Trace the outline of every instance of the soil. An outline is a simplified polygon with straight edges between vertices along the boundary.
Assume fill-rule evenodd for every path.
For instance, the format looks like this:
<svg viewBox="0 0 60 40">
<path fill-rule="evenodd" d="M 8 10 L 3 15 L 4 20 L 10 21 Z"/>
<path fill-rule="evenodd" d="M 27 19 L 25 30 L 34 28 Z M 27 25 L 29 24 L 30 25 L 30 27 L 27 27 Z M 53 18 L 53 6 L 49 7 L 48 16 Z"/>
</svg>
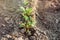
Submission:
<svg viewBox="0 0 60 40">
<path fill-rule="evenodd" d="M 52 0 L 38 0 L 37 3 L 38 4 L 37 6 L 38 6 L 36 10 L 37 10 L 37 13 L 36 13 L 36 21 L 38 22 L 36 23 L 36 27 L 33 28 L 33 29 L 30 29 L 31 32 L 31 35 L 29 35 L 29 34 L 25 33 L 25 31 L 24 28 L 20 28 L 19 23 L 21 23 L 21 21 L 22 19 L 20 14 L 21 12 L 16 12 L 17 8 L 15 6 L 17 6 L 17 5 L 14 5 L 14 8 L 11 8 L 12 6 L 11 4 L 7 4 L 10 5 L 9 7 L 6 6 L 5 2 L 2 1 L 2 0 L 0 0 L 0 40 L 60 40 L 60 3 L 59 0 L 52 1 Z M 51 4 L 52 2 L 54 5 Z M 14 0 L 16 2 L 16 1 Z M 57 1 L 57 2 L 56 2 Z M 8 2 L 9 3 L 9 2 Z M 48 2 L 48 3 L 47 3 Z M 15 3 L 14 3 L 15 4 Z M 36 5 L 35 5 L 36 6 Z M 51 5 L 52 5 L 52 6 Z M 11 6 L 11 7 L 10 7 Z M 56 7 L 55 7 L 56 6 Z"/>
</svg>

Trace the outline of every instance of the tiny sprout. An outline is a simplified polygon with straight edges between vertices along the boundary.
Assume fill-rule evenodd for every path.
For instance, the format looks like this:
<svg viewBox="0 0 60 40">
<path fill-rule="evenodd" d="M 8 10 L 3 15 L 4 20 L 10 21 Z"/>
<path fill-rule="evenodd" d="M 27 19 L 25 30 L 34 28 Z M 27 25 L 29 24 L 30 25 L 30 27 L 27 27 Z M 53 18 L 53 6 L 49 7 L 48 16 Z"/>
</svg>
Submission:
<svg viewBox="0 0 60 40">
<path fill-rule="evenodd" d="M 25 21 L 20 24 L 19 23 L 20 27 L 24 27 L 26 30 L 26 32 L 29 32 L 29 29 L 34 27 L 36 23 L 35 18 L 34 20 L 32 16 L 31 16 L 33 11 L 31 7 L 27 8 L 28 7 L 23 7 L 26 6 L 30 3 L 26 0 L 24 3 L 24 5 L 25 6 L 20 7 L 20 9 L 22 12 L 22 17 Z"/>
</svg>

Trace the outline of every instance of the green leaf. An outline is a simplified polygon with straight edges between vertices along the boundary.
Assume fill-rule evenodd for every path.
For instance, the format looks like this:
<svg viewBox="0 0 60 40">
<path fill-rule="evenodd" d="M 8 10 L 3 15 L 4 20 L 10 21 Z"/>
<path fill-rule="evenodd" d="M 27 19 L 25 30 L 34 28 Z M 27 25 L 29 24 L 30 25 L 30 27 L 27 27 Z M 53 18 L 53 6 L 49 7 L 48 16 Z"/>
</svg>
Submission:
<svg viewBox="0 0 60 40">
<path fill-rule="evenodd" d="M 18 26 L 23 27 L 25 26 L 25 23 L 22 23 Z"/>
<path fill-rule="evenodd" d="M 31 15 L 32 11 L 32 8 L 28 8 L 26 9 L 27 15 Z"/>
<path fill-rule="evenodd" d="M 27 14 L 27 13 L 26 9 L 23 13 L 23 14 Z"/>
<path fill-rule="evenodd" d="M 25 15 L 23 16 L 26 21 L 29 20 L 29 17 Z"/>
<path fill-rule="evenodd" d="M 29 26 L 27 22 L 26 28 L 29 28 Z"/>
<path fill-rule="evenodd" d="M 30 26 L 34 27 L 36 23 L 36 21 L 32 21 L 32 25 Z"/>
<path fill-rule="evenodd" d="M 29 20 L 32 21 L 34 19 L 30 16 L 29 15 Z"/>
<path fill-rule="evenodd" d="M 20 10 L 24 12 L 25 10 L 25 8 L 24 7 L 20 7 Z"/>
<path fill-rule="evenodd" d="M 32 24 L 29 20 L 28 23 L 30 26 Z"/>
</svg>

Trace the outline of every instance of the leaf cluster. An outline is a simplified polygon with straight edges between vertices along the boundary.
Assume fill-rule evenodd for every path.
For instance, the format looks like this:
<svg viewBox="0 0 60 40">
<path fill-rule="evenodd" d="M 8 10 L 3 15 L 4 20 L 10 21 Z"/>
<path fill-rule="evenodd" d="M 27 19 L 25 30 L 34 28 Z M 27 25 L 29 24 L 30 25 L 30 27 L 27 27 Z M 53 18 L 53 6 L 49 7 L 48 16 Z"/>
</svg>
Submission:
<svg viewBox="0 0 60 40">
<path fill-rule="evenodd" d="M 29 30 L 29 28 L 33 28 L 35 25 L 36 21 L 33 19 L 32 14 L 33 11 L 31 7 L 27 8 L 28 7 L 24 7 L 27 6 L 29 4 L 26 0 L 24 3 L 24 6 L 21 7 L 20 8 L 21 12 L 22 10 L 22 17 L 25 21 L 23 23 L 19 24 L 21 28 L 22 27 L 27 28 L 25 29 Z"/>
</svg>

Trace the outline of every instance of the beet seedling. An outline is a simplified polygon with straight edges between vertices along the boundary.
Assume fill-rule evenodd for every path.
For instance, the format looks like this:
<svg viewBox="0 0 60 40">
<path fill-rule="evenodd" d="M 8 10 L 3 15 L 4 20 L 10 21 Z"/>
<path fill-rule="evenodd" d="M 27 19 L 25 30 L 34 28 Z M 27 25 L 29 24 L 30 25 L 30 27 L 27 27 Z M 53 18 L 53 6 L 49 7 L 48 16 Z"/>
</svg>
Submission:
<svg viewBox="0 0 60 40">
<path fill-rule="evenodd" d="M 22 18 L 24 19 L 24 23 L 23 21 L 20 25 L 19 23 L 20 27 L 21 27 L 25 28 L 27 33 L 28 31 L 29 33 L 29 29 L 34 27 L 36 22 L 33 17 L 32 11 L 33 13 L 33 11 L 31 7 L 25 7 L 29 4 L 26 0 L 24 3 L 24 6 L 20 7 L 20 9 L 22 12 Z"/>
</svg>

